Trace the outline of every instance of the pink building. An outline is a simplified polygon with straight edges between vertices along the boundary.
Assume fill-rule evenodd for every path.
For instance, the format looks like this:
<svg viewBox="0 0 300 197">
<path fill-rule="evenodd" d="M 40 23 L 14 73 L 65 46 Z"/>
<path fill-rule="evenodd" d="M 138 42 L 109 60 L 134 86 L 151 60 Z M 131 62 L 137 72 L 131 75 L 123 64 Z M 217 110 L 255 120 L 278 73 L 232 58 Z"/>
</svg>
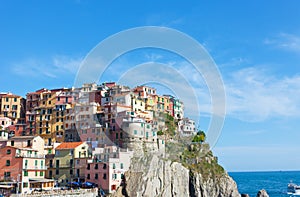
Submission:
<svg viewBox="0 0 300 197">
<path fill-rule="evenodd" d="M 87 168 L 85 172 L 86 181 L 88 181 L 96 184 L 107 193 L 111 193 L 115 192 L 122 182 L 124 174 L 129 168 L 131 159 L 133 155 L 133 152 L 127 150 L 121 149 L 115 146 L 109 146 L 104 148 L 97 148 L 93 153 L 93 159 L 89 160 L 88 159 Z"/>
</svg>

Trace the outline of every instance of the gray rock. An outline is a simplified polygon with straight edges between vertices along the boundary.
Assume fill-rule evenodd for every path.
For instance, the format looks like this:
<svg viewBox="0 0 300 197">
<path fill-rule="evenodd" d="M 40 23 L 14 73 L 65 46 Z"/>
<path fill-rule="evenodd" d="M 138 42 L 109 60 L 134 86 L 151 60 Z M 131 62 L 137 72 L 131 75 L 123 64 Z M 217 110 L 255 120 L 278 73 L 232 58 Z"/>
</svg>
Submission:
<svg viewBox="0 0 300 197">
<path fill-rule="evenodd" d="M 126 184 L 125 188 L 119 188 L 119 190 L 126 191 L 121 195 L 121 191 L 118 191 L 114 194 L 112 196 L 123 196 L 150 197 L 154 196 L 159 197 L 180 197 L 184 196 L 199 197 L 241 197 L 238 192 L 236 183 L 233 180 L 227 173 L 217 178 L 213 177 L 205 178 L 199 173 L 193 172 L 186 168 L 180 163 L 162 159 L 156 154 L 145 155 L 139 159 L 135 158 L 132 162 L 131 169 L 125 173 L 126 180 Z"/>
<path fill-rule="evenodd" d="M 269 196 L 266 191 L 266 190 L 263 189 L 261 190 L 257 193 L 256 197 L 269 197 Z"/>
</svg>

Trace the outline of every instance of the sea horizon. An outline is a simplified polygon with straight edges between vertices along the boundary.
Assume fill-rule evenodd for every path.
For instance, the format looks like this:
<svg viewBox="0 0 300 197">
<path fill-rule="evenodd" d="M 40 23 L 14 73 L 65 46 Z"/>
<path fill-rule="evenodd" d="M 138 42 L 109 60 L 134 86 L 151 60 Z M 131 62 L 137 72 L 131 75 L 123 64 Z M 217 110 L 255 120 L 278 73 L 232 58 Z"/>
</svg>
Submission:
<svg viewBox="0 0 300 197">
<path fill-rule="evenodd" d="M 287 192 L 287 187 L 288 183 L 292 182 L 296 184 L 300 184 L 300 171 L 299 170 L 295 171 L 258 171 L 248 172 L 227 172 L 233 179 L 237 184 L 238 189 L 241 194 L 248 194 L 252 197 L 255 197 L 258 191 L 262 189 L 266 190 L 270 197 L 286 197 L 291 196 Z"/>
<path fill-rule="evenodd" d="M 247 170 L 243 171 L 245 170 L 235 171 L 227 171 L 226 169 L 227 173 L 246 173 L 261 172 L 300 172 L 300 168 L 299 170 Z"/>
</svg>

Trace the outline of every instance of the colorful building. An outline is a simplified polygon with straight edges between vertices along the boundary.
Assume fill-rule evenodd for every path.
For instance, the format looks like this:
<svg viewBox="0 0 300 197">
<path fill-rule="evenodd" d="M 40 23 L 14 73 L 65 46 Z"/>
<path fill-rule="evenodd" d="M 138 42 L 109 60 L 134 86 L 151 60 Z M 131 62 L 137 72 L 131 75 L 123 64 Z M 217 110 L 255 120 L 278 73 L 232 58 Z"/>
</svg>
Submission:
<svg viewBox="0 0 300 197">
<path fill-rule="evenodd" d="M 82 169 L 77 166 L 77 161 L 81 159 L 88 159 L 89 153 L 89 148 L 87 143 L 83 142 L 63 142 L 58 146 L 56 147 L 53 165 L 54 165 L 55 172 L 52 173 L 55 180 L 57 180 L 58 184 L 61 186 L 66 186 L 69 182 L 76 181 L 81 178 L 76 176 L 81 174 L 80 170 L 78 173 L 78 170 Z M 75 168 L 75 161 L 76 163 L 77 168 Z"/>
<path fill-rule="evenodd" d="M 9 183 L 14 185 L 15 191 L 19 191 L 22 193 L 28 193 L 35 189 L 49 189 L 53 188 L 54 184 L 54 180 L 49 179 L 45 179 L 45 173 L 46 169 L 45 161 L 45 157 L 43 153 L 44 149 L 43 139 L 37 135 L 37 137 L 31 136 L 20 136 L 18 137 L 13 137 L 7 141 L 7 146 L 0 148 L 0 157 L 2 158 L 0 161 L 0 176 L 4 182 Z"/>
<path fill-rule="evenodd" d="M 115 146 L 108 146 L 104 148 L 96 148 L 93 152 L 93 159 L 88 160 L 86 172 L 86 180 L 90 182 L 95 183 L 102 189 L 107 193 L 111 193 L 115 191 L 120 185 L 122 181 L 124 174 L 129 168 L 131 159 L 134 153 L 125 149 L 121 149 Z"/>
</svg>

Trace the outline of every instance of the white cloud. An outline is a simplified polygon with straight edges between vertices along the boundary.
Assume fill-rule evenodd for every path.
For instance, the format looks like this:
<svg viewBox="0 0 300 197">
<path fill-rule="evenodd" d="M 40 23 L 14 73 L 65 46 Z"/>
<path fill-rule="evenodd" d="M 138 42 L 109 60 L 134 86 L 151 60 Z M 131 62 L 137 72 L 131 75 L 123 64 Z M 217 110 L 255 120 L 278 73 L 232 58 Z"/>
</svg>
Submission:
<svg viewBox="0 0 300 197">
<path fill-rule="evenodd" d="M 281 33 L 276 36 L 272 38 L 269 38 L 265 39 L 264 43 L 268 45 L 271 45 L 276 47 L 277 48 L 281 49 L 298 53 L 300 53 L 300 36 L 292 34 L 285 33 Z"/>
<path fill-rule="evenodd" d="M 74 58 L 66 56 L 53 56 L 49 61 L 47 60 L 43 60 L 35 58 L 29 58 L 19 62 L 15 63 L 12 64 L 12 71 L 18 75 L 24 76 L 28 76 L 37 78 L 44 77 L 53 78 L 64 77 L 64 75 L 75 75 L 77 71 L 82 60 L 82 58 Z"/>
<path fill-rule="evenodd" d="M 240 119 L 250 121 L 261 121 L 273 117 L 300 117 L 300 106 L 299 102 L 300 98 L 300 76 L 296 75 L 291 77 L 280 78 L 270 75 L 266 71 L 253 68 L 245 68 L 232 74 L 230 78 L 226 80 L 227 106 L 227 114 L 228 114 Z"/>
</svg>

